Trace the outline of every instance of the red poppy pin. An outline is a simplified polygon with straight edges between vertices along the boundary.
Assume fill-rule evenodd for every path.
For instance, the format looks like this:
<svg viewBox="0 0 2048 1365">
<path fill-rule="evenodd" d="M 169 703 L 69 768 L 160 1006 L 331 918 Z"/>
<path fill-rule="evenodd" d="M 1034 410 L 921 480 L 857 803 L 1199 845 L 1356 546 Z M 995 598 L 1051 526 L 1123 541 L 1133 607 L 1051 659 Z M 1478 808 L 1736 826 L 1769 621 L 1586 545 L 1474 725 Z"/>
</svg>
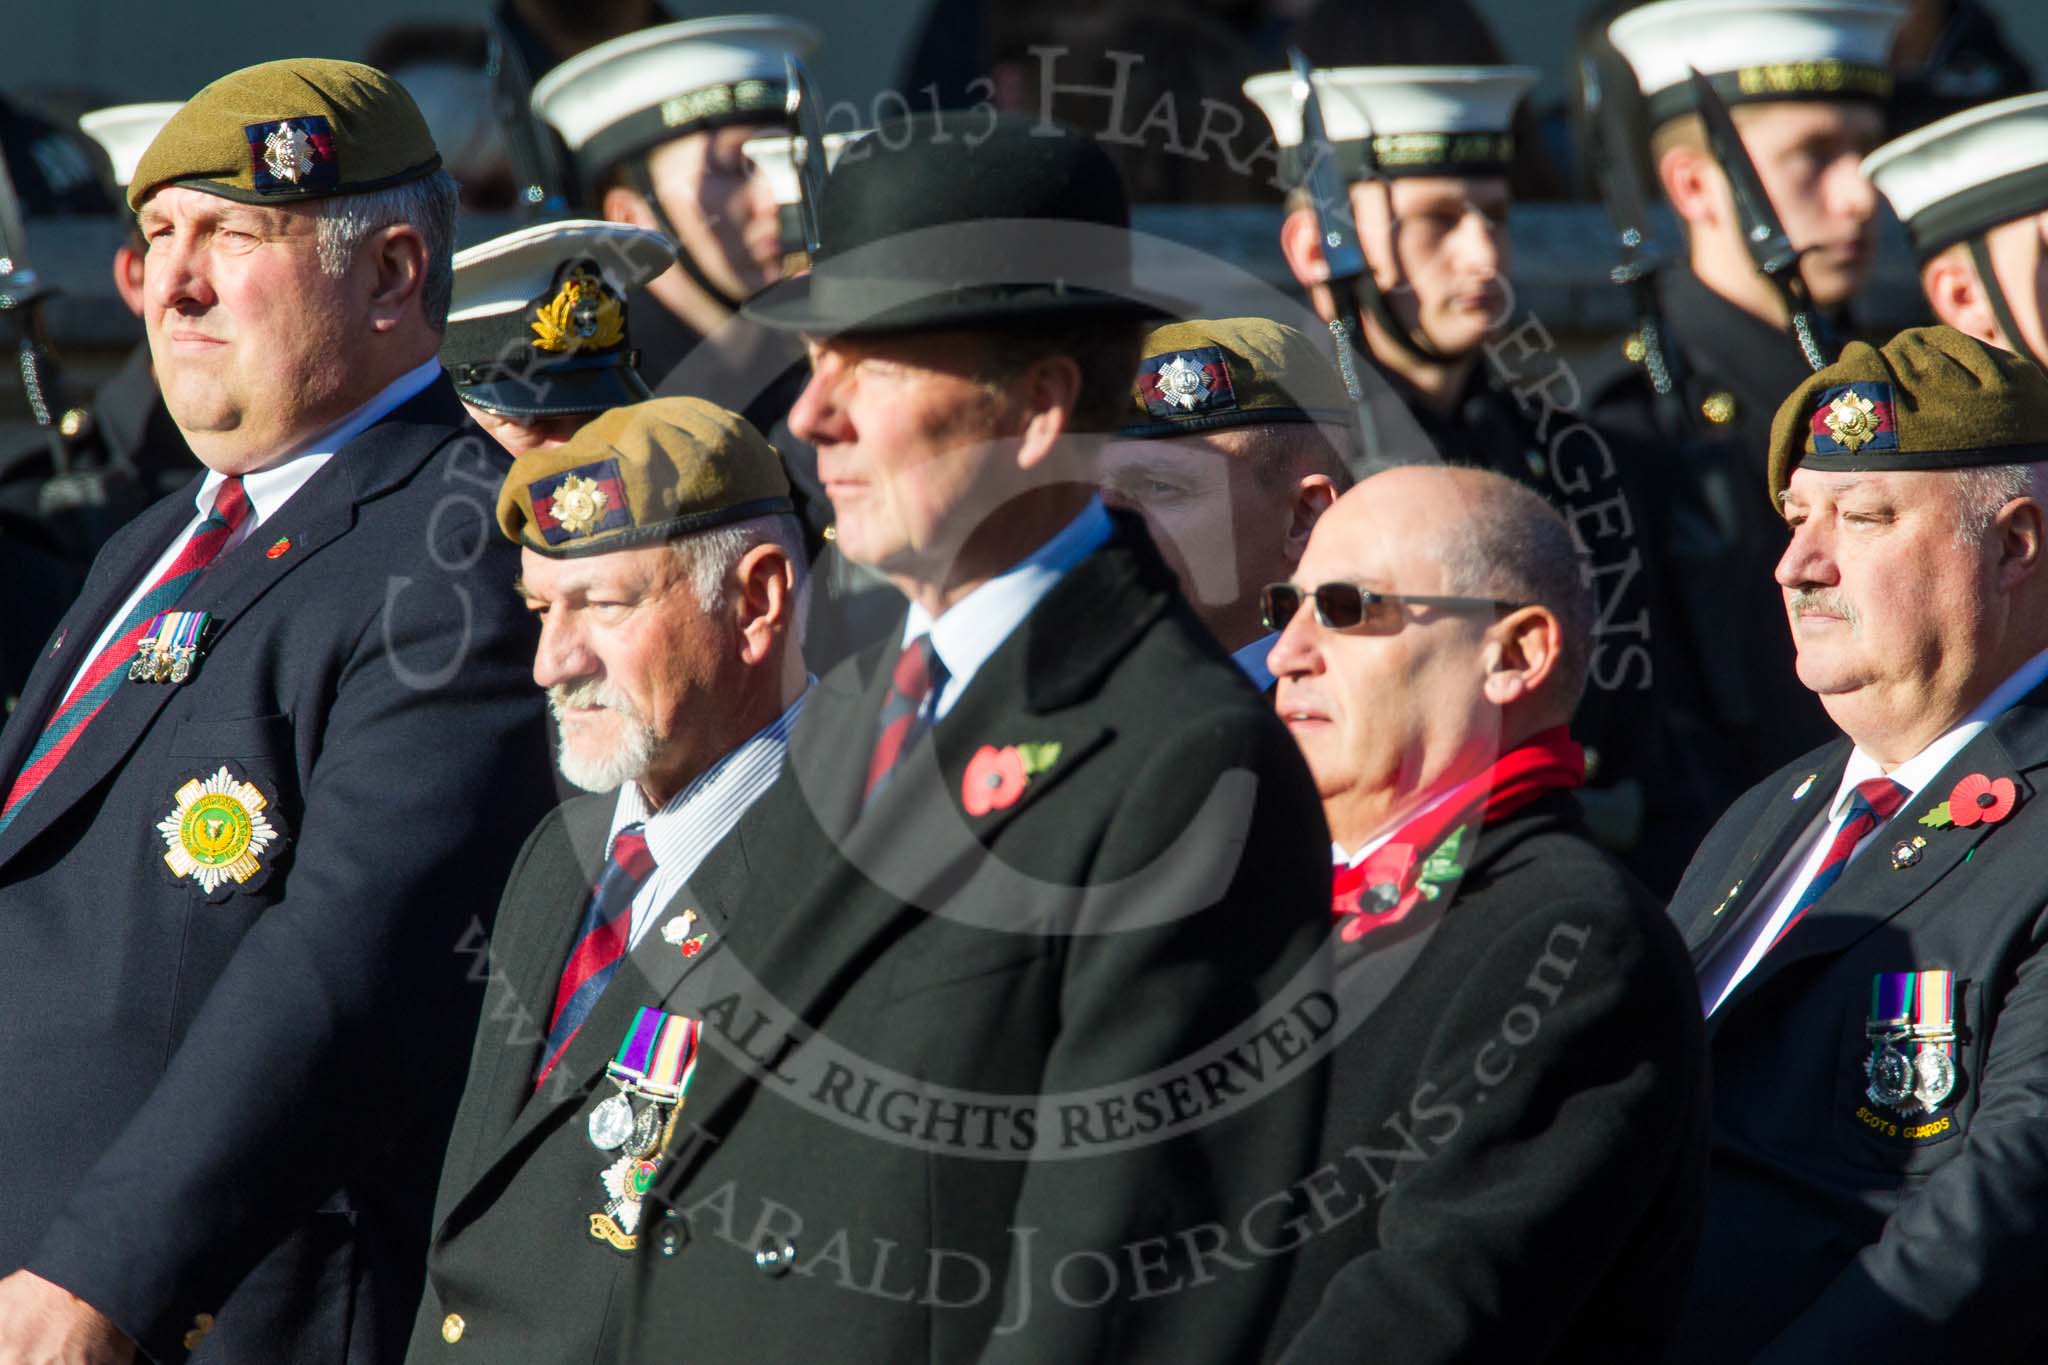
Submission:
<svg viewBox="0 0 2048 1365">
<path fill-rule="evenodd" d="M 266 556 L 271 559 L 279 558 L 289 551 L 292 543 L 288 537 L 281 537 L 266 549 Z"/>
<path fill-rule="evenodd" d="M 2008 777 L 1990 778 L 1982 773 L 1972 773 L 1958 781 L 1946 802 L 1937 806 L 1920 819 L 1919 823 L 1934 828 L 1969 827 L 1999 823 L 2010 815 L 2019 801 L 2015 783 Z"/>
<path fill-rule="evenodd" d="M 970 816 L 979 817 L 1013 806 L 1033 778 L 1051 767 L 1060 757 L 1062 746 L 1056 742 L 995 747 L 984 744 L 970 759 L 965 771 L 961 792 L 963 807 Z"/>
</svg>

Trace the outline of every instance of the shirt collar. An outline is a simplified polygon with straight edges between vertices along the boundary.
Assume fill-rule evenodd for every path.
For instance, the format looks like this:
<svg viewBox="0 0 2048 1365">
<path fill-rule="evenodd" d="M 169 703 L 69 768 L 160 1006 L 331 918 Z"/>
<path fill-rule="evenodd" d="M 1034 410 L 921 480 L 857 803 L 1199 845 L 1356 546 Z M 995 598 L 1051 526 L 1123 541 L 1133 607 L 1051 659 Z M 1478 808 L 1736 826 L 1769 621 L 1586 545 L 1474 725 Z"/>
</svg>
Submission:
<svg viewBox="0 0 2048 1365">
<path fill-rule="evenodd" d="M 2014 672 L 1959 724 L 1941 736 L 1908 761 L 1886 774 L 1877 760 L 1858 747 L 1852 751 L 1830 810 L 1832 820 L 1844 819 L 1856 786 L 1869 779 L 1886 776 L 1907 789 L 1909 801 L 1996 719 L 2048 679 L 2048 650 L 2042 651 Z"/>
<path fill-rule="evenodd" d="M 788 737 L 817 679 L 807 675 L 805 690 L 780 716 L 711 764 L 656 811 L 651 812 L 637 782 L 629 781 L 620 786 L 607 843 L 623 828 L 636 822 L 645 824 L 650 850 L 658 867 L 663 861 L 664 832 L 683 821 L 684 814 L 700 797 L 732 780 L 779 770 L 787 749 Z"/>
<path fill-rule="evenodd" d="M 948 691 L 957 694 L 1054 586 L 1064 574 L 1109 540 L 1114 527 L 1100 498 L 1091 498 L 1080 514 L 1030 556 L 973 590 L 934 620 L 920 603 L 910 603 L 901 643 L 905 645 L 929 632 L 934 650 L 946 669 Z"/>
<path fill-rule="evenodd" d="M 243 489 L 257 525 L 271 518 L 341 447 L 432 384 L 442 371 L 438 356 L 403 374 L 362 406 L 303 444 L 298 450 L 268 467 L 242 475 Z M 200 514 L 211 513 L 218 488 L 228 476 L 209 470 L 194 501 Z"/>
<path fill-rule="evenodd" d="M 1277 643 L 1279 632 L 1272 632 L 1233 652 L 1232 659 L 1258 690 L 1262 692 L 1274 687 L 1275 679 L 1267 664 L 1267 658 Z"/>
</svg>

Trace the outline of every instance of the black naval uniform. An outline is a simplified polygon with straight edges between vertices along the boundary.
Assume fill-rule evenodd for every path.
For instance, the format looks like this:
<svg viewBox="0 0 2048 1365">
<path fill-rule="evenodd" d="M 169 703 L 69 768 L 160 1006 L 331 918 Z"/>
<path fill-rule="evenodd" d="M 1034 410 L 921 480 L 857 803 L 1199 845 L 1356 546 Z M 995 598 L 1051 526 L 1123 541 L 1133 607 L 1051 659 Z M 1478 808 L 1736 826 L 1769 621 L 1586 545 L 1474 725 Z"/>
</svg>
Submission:
<svg viewBox="0 0 2048 1365">
<path fill-rule="evenodd" d="M 2048 688 L 2039 688 L 1992 723 L 1904 805 L 1708 1019 L 1714 1094 L 1712 1176 L 1704 1235 L 1683 1336 L 1683 1360 L 1801 1365 L 1820 1360 L 1906 1365 L 1930 1361 L 2038 1361 L 2048 1354 L 2048 1321 L 2039 1310 L 2039 1271 L 2048 1249 L 2048 945 L 2043 928 L 2048 902 Z M 1769 900 L 1798 837 L 1828 814 L 1852 747 L 1839 737 L 1746 793 L 1704 843 L 1671 906 L 1697 964 Z M 1955 978 L 1954 1090 L 1931 1110 L 1905 1114 L 1870 1096 L 1868 1024 L 1876 975 L 1947 968 Z M 1968 827 L 1927 825 L 1923 818 L 1968 774 L 2013 781 L 2018 803 L 2007 819 Z"/>
<path fill-rule="evenodd" d="M 55 473 L 46 444 L 40 442 L 0 461 L 0 496 L 9 506 L 44 521 L 82 572 L 112 534 L 150 505 L 184 485 L 200 466 L 168 413 L 152 371 L 149 347 L 138 343 L 120 367 L 94 394 L 88 424 L 68 445 L 71 478 L 53 489 L 44 487 Z"/>
<path fill-rule="evenodd" d="M 1836 733 L 1816 697 L 1796 680 L 1793 646 L 1774 572 L 1789 535 L 1768 493 L 1767 460 L 1772 420 L 1784 399 L 1812 373 L 1792 335 L 1721 297 L 1688 271 L 1673 269 L 1657 279 L 1661 313 L 1681 347 L 1691 387 L 1685 402 L 1696 432 L 1685 448 L 1673 451 L 1658 422 L 1654 392 L 1644 369 L 1616 353 L 1613 372 L 1589 386 L 1593 421 L 1619 441 L 1618 455 L 1639 463 L 1636 482 L 1649 491 L 1662 520 L 1653 547 L 1681 629 L 1665 632 L 1667 644 L 1682 657 L 1706 712 L 1676 746 L 1695 760 L 1718 760 L 1705 778 L 1713 784 L 1717 810 L 1774 768 Z"/>
</svg>

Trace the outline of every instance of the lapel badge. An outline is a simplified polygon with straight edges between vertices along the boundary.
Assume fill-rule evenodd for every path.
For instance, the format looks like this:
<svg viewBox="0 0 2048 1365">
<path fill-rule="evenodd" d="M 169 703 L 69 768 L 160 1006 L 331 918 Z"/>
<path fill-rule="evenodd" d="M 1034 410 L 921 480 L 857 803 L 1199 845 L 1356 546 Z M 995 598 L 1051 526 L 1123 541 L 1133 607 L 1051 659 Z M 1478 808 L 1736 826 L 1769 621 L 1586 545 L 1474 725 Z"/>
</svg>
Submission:
<svg viewBox="0 0 2048 1365">
<path fill-rule="evenodd" d="M 1791 798 L 1795 802 L 1801 800 L 1812 789 L 1818 774 L 1808 774 L 1793 792 Z"/>
<path fill-rule="evenodd" d="M 1908 869 L 1918 863 L 1922 856 L 1921 851 L 1926 845 L 1925 837 L 1915 836 L 1909 840 L 1900 840 L 1891 851 L 1891 865 L 1896 870 Z"/>
<path fill-rule="evenodd" d="M 966 813 L 977 818 L 1012 806 L 1020 798 L 1031 779 L 1053 766 L 1061 756 L 1062 746 L 1059 742 L 1014 744 L 1000 749 L 985 744 L 970 759 L 963 777 L 961 796 Z"/>
<path fill-rule="evenodd" d="M 49 651 L 49 657 L 54 658 L 63 647 L 68 637 L 68 627 L 60 629 Z"/>
<path fill-rule="evenodd" d="M 680 945 L 688 936 L 691 925 L 695 923 L 698 917 L 697 911 L 692 908 L 685 910 L 678 916 L 671 919 L 662 926 L 661 933 L 664 940 L 672 945 Z"/>
<path fill-rule="evenodd" d="M 291 549 L 292 543 L 289 537 L 280 537 L 266 549 L 266 557 L 274 560 L 281 557 Z"/>
<path fill-rule="evenodd" d="M 206 780 L 191 779 L 175 792 L 175 809 L 155 827 L 168 847 L 163 859 L 177 877 L 192 877 L 208 895 L 231 878 L 237 884 L 246 882 L 261 868 L 259 857 L 278 835 L 263 813 L 269 801 L 253 784 L 236 780 L 225 764 Z"/>
</svg>

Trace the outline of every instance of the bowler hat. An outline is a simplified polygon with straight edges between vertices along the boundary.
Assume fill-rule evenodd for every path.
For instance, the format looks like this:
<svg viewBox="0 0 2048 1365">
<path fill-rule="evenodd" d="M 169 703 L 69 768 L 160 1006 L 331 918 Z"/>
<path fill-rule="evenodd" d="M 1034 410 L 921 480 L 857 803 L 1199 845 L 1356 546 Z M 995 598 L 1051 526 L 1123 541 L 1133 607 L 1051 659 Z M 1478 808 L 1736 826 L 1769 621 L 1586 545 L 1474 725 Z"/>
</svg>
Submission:
<svg viewBox="0 0 2048 1365">
<path fill-rule="evenodd" d="M 1070 320 L 1161 317 L 1161 310 L 1132 297 L 1129 200 L 1117 169 L 1093 140 L 1055 123 L 1022 116 L 959 111 L 917 116 L 881 126 L 845 147 L 825 184 L 820 211 L 820 248 L 811 272 L 776 285 L 745 306 L 744 313 L 765 325 L 819 335 L 924 331 Z"/>
</svg>

